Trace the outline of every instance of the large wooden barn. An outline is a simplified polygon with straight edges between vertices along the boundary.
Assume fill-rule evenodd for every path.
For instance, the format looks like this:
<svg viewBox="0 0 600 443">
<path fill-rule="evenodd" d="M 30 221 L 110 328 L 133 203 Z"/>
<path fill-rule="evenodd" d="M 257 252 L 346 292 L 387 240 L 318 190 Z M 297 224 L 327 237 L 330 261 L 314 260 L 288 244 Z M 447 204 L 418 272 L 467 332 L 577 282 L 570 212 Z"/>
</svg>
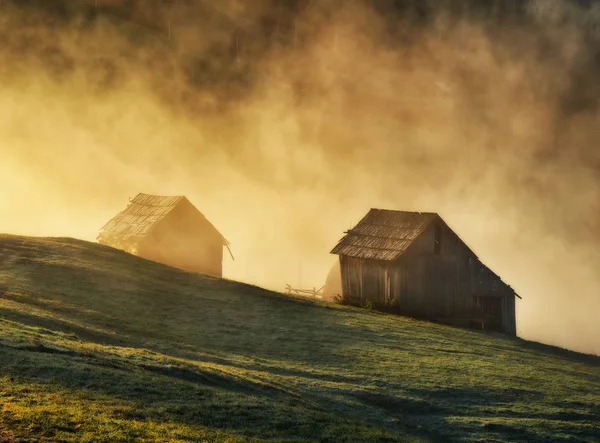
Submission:
<svg viewBox="0 0 600 443">
<path fill-rule="evenodd" d="M 516 335 L 515 297 L 520 297 L 492 271 L 484 265 L 465 243 L 459 238 L 437 214 L 375 209 L 371 209 L 365 217 L 341 239 L 331 252 L 339 256 L 341 272 L 342 299 L 348 303 L 365 305 L 369 303 L 382 308 L 421 318 L 427 318 L 446 323 L 499 331 L 512 335 Z"/>
<path fill-rule="evenodd" d="M 163 196 L 140 194 L 132 199 L 127 207 L 108 222 L 101 230 L 97 238 L 99 243 L 127 251 L 138 256 L 175 267 L 221 277 L 222 271 L 223 247 L 229 247 L 229 244 L 219 232 L 185 196 Z"/>
</svg>

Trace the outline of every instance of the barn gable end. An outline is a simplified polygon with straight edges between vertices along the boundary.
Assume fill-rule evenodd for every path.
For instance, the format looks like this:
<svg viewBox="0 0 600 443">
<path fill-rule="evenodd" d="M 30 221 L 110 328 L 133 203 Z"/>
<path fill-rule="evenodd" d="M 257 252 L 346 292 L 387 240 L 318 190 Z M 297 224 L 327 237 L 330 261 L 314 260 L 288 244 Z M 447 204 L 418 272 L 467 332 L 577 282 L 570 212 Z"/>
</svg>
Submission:
<svg viewBox="0 0 600 443">
<path fill-rule="evenodd" d="M 347 302 L 359 304 L 372 303 L 384 308 L 419 317 L 431 318 L 445 322 L 504 331 L 512 335 L 516 334 L 514 291 L 480 261 L 472 251 L 437 214 L 371 209 L 367 215 L 341 239 L 331 252 L 339 256 L 343 297 Z"/>
<path fill-rule="evenodd" d="M 97 237 L 99 243 L 121 249 L 133 254 L 172 266 L 218 276 L 222 276 L 222 266 L 223 246 L 229 247 L 229 243 L 195 206 L 185 196 L 159 196 L 140 193 L 132 199 L 127 207 L 106 223 Z"/>
</svg>

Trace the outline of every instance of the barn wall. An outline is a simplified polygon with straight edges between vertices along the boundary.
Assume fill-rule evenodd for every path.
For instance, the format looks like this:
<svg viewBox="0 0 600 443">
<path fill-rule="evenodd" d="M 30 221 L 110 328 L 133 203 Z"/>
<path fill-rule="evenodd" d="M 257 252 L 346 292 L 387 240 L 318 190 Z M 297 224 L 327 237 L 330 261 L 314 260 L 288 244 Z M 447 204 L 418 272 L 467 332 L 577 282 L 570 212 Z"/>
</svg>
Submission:
<svg viewBox="0 0 600 443">
<path fill-rule="evenodd" d="M 139 255 L 146 258 L 179 268 L 221 277 L 222 273 L 223 247 L 221 237 L 215 233 L 214 229 L 206 223 L 205 219 L 192 208 L 183 206 L 176 208 L 166 217 L 154 227 L 150 234 L 140 246 Z"/>
<path fill-rule="evenodd" d="M 340 262 L 342 278 L 342 285 L 343 295 L 346 300 L 363 303 L 368 300 L 380 304 L 389 304 L 389 285 L 387 277 L 387 263 L 382 261 L 356 258 L 344 256 L 340 256 Z"/>
<path fill-rule="evenodd" d="M 507 285 L 493 272 L 478 260 L 473 260 L 470 267 L 471 293 L 473 297 L 490 297 L 502 299 L 502 328 L 503 332 L 516 336 L 516 326 L 515 295 L 513 290 Z"/>
<path fill-rule="evenodd" d="M 340 256 L 340 262 L 342 282 L 343 298 L 347 300 L 360 301 L 362 297 L 360 271 L 360 259 L 346 256 Z"/>
<path fill-rule="evenodd" d="M 426 314 L 429 308 L 429 295 L 426 291 L 427 257 L 416 257 L 410 260 L 401 260 L 395 263 L 391 266 L 392 282 L 392 298 L 397 301 L 398 308 L 407 313 L 422 314 Z"/>
<path fill-rule="evenodd" d="M 408 249 L 403 255 L 397 266 L 408 284 L 400 287 L 406 292 L 400 294 L 401 304 L 409 311 L 415 311 L 419 314 L 436 317 L 451 317 L 460 322 L 467 322 L 478 315 L 474 303 L 474 297 L 499 297 L 503 299 L 502 319 L 503 331 L 510 334 L 516 334 L 515 303 L 514 291 L 509 287 L 494 273 L 481 263 L 468 247 L 442 220 L 438 219 L 432 223 Z M 434 255 L 435 223 L 439 223 L 441 227 L 441 249 L 439 255 Z"/>
<path fill-rule="evenodd" d="M 504 327 L 504 332 L 516 336 L 516 297 L 513 293 L 512 295 L 506 295 L 507 305 L 507 310 L 506 314 L 504 318 L 505 322 Z"/>
<path fill-rule="evenodd" d="M 388 303 L 386 295 L 386 272 L 387 266 L 384 262 L 373 260 L 361 260 L 362 272 L 362 288 L 363 298 L 371 301 L 377 303 L 384 305 Z"/>
<path fill-rule="evenodd" d="M 345 299 L 363 303 L 368 299 L 381 305 L 390 306 L 405 314 L 436 319 L 466 326 L 478 318 L 481 303 L 475 306 L 475 297 L 502 297 L 498 301 L 502 303 L 502 317 L 501 322 L 503 332 L 514 335 L 516 331 L 514 292 L 497 276 L 480 262 L 466 245 L 441 219 L 437 219 L 414 241 L 396 262 L 386 262 L 340 256 L 343 295 Z M 434 254 L 435 231 L 436 222 L 441 228 L 441 242 L 439 254 Z"/>
<path fill-rule="evenodd" d="M 424 315 L 466 317 L 472 306 L 472 298 L 470 294 L 470 281 L 469 258 L 473 256 L 469 249 L 445 224 L 441 219 L 437 219 L 412 243 L 395 266 L 399 275 L 395 278 L 405 282 L 395 287 L 399 290 L 400 305 L 410 310 L 415 310 Z M 435 231 L 436 223 L 441 227 L 441 245 L 439 255 L 434 255 Z"/>
</svg>

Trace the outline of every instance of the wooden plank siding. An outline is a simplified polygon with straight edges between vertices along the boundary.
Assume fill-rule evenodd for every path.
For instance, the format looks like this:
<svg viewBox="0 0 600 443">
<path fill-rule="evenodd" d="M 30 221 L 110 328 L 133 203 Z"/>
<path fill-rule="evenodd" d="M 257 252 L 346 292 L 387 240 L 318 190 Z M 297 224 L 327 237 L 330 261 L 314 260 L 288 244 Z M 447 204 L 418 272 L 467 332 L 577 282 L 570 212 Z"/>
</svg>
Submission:
<svg viewBox="0 0 600 443">
<path fill-rule="evenodd" d="M 417 317 L 422 317 L 465 326 L 482 325 L 486 328 L 493 324 L 501 324 L 501 331 L 512 335 L 516 335 L 515 306 L 515 293 L 501 279 L 485 266 L 460 238 L 438 216 L 410 245 L 396 260 L 386 261 L 340 255 L 343 298 L 350 303 L 363 305 L 370 302 L 385 309 Z M 476 297 L 494 297 L 498 302 L 491 301 L 485 305 L 501 306 L 501 321 L 499 310 L 494 319 L 482 311 L 481 303 L 475 304 Z M 436 239 L 441 240 L 441 244 L 435 247 Z"/>
<path fill-rule="evenodd" d="M 184 196 L 160 196 L 140 193 L 130 201 L 126 208 L 109 220 L 101 230 L 97 238 L 99 243 L 118 248 L 147 259 L 183 269 L 222 277 L 223 247 L 230 245 L 227 241 L 205 216 Z"/>
<path fill-rule="evenodd" d="M 140 243 L 138 254 L 141 257 L 186 270 L 222 277 L 223 245 L 222 237 L 218 234 L 209 222 L 189 203 L 177 205 L 167 216 L 155 224 L 150 232 Z"/>
</svg>

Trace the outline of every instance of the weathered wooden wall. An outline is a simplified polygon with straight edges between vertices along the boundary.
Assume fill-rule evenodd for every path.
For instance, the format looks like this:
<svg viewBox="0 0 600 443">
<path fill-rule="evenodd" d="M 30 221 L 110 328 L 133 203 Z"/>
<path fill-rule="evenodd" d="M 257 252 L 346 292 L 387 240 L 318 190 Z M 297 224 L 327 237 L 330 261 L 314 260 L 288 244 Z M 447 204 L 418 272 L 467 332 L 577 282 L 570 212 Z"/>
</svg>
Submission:
<svg viewBox="0 0 600 443">
<path fill-rule="evenodd" d="M 498 297 L 502 305 L 502 331 L 514 335 L 516 331 L 514 292 L 483 264 L 448 226 L 440 219 L 433 223 L 415 240 L 397 261 L 383 261 L 340 256 L 343 295 L 348 301 L 363 304 L 368 300 L 376 304 L 394 308 L 403 313 L 443 320 L 452 320 L 466 325 L 475 320 L 482 320 L 483 316 L 474 304 L 474 297 Z M 435 222 L 441 229 L 441 243 L 438 254 L 434 254 L 435 232 Z"/>
<path fill-rule="evenodd" d="M 138 254 L 142 257 L 178 268 L 207 274 L 222 277 L 223 244 L 222 240 L 209 225 L 205 218 L 190 207 L 182 205 L 177 207 L 155 226 L 149 236 L 141 243 Z"/>
</svg>

